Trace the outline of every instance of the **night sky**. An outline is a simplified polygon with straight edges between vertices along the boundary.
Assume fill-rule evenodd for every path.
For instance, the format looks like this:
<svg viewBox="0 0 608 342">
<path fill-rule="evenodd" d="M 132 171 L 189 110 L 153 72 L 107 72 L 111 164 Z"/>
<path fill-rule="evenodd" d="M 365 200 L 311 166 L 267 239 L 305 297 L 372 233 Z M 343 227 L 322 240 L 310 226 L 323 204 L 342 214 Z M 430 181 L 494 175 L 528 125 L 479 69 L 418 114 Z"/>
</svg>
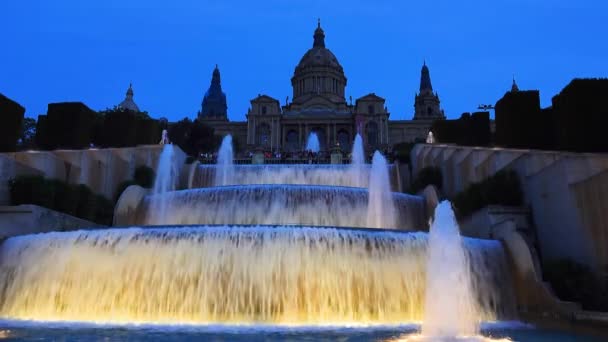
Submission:
<svg viewBox="0 0 608 342">
<path fill-rule="evenodd" d="M 0 57 L 0 92 L 26 106 L 26 116 L 43 115 L 49 102 L 81 101 L 96 110 L 112 107 L 122 101 L 129 82 L 133 82 L 136 103 L 154 117 L 166 117 L 173 121 L 186 117 L 195 118 L 215 65 L 219 63 L 223 88 L 228 98 L 228 115 L 231 120 L 244 120 L 250 99 L 261 93 L 277 98 L 282 104 L 291 93 L 290 79 L 300 58 L 312 45 L 312 36 L 319 17 L 326 36 L 326 46 L 339 58 L 348 79 L 346 94 L 356 98 L 372 92 L 386 99 L 392 119 L 411 119 L 423 61 L 429 66 L 433 84 L 448 118 L 458 118 L 462 112 L 475 110 L 478 104 L 494 104 L 510 87 L 514 74 L 520 89 L 540 89 L 543 107 L 574 77 L 608 77 L 608 1 L 517 0 L 479 1 L 315 1 L 177 1 L 123 0 L 81 1 L 3 0 L 0 5 L 0 31 L 2 38 Z"/>
</svg>

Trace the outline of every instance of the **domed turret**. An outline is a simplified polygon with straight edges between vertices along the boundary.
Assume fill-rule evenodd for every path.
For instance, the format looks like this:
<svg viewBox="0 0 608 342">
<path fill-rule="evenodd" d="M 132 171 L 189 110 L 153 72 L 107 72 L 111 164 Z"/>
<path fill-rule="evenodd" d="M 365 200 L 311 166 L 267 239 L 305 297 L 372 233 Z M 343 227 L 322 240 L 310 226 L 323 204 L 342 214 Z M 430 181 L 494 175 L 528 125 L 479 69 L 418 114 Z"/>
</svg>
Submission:
<svg viewBox="0 0 608 342">
<path fill-rule="evenodd" d="M 201 111 L 198 118 L 205 119 L 227 119 L 227 109 L 226 96 L 221 87 L 220 71 L 217 64 L 212 75 L 211 85 L 205 94 L 202 103 Z"/>
<path fill-rule="evenodd" d="M 305 102 L 313 96 L 320 95 L 335 103 L 345 103 L 344 93 L 344 89 L 346 85 L 346 78 L 342 67 L 335 56 L 325 45 L 325 34 L 319 22 L 313 36 L 313 47 L 305 53 L 296 67 L 292 78 L 293 94 L 293 103 L 299 104 Z"/>
<path fill-rule="evenodd" d="M 136 112 L 140 111 L 138 107 L 134 101 L 133 98 L 134 93 L 132 88 L 132 84 L 130 83 L 128 90 L 127 90 L 125 99 L 118 105 L 118 108 L 122 110 L 128 110 Z"/>
</svg>

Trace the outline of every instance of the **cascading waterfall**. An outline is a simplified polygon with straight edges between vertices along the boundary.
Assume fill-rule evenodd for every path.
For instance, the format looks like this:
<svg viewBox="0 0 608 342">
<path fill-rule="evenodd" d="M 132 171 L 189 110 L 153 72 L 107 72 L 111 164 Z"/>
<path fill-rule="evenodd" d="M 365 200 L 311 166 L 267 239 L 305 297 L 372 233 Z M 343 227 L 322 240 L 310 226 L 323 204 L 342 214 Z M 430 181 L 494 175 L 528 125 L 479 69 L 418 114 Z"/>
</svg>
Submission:
<svg viewBox="0 0 608 342">
<path fill-rule="evenodd" d="M 426 226 L 424 214 L 424 198 L 417 196 L 379 191 L 377 196 L 365 189 L 348 187 L 285 185 L 246 185 L 195 189 L 170 192 L 160 196 L 146 196 L 140 205 L 136 219 L 137 224 L 154 225 L 213 224 L 284 224 L 347 227 L 370 227 L 367 222 L 369 215 L 384 215 L 389 203 L 394 203 L 399 210 L 390 220 L 384 217 L 371 227 L 376 228 L 395 228 L 405 230 L 417 230 Z M 165 216 L 146 215 L 157 206 L 155 202 L 163 200 L 167 203 Z M 367 209 L 371 200 L 375 208 L 371 212 Z"/>
<path fill-rule="evenodd" d="M 394 227 L 398 225 L 396 222 L 397 218 L 396 211 L 391 190 L 387 164 L 386 160 L 379 151 L 375 151 L 373 158 L 369 183 L 369 191 L 367 213 L 367 227 L 373 228 Z"/>
<path fill-rule="evenodd" d="M 8 238 L 0 248 L 0 318 L 54 321 L 58 320 L 127 323 L 174 323 L 301 324 L 397 324 L 422 320 L 425 316 L 425 295 L 429 271 L 437 272 L 427 264 L 427 234 L 373 230 L 295 227 L 191 227 L 111 229 L 95 231 L 58 232 Z M 478 271 L 472 275 L 481 320 L 494 320 L 503 316 L 500 308 L 513 307 L 513 302 L 504 292 L 507 272 L 503 249 L 498 241 L 466 239 L 464 245 L 470 256 L 470 267 Z"/>
<path fill-rule="evenodd" d="M 370 167 L 369 165 L 361 165 L 355 168 L 350 165 L 312 164 L 267 164 L 263 165 L 233 165 L 230 185 L 271 184 L 325 185 L 337 186 L 364 187 L 368 186 Z M 192 184 L 192 188 L 210 187 L 215 185 L 216 177 L 218 172 L 219 165 L 199 165 L 195 171 Z M 396 172 L 392 165 L 388 168 L 390 173 Z"/>
<path fill-rule="evenodd" d="M 320 143 L 317 135 L 315 132 L 311 132 L 308 137 L 306 146 L 305 150 L 307 151 L 311 151 L 317 154 L 320 150 Z"/>
<path fill-rule="evenodd" d="M 233 181 L 234 176 L 233 153 L 232 136 L 229 134 L 223 138 L 219 151 L 218 150 L 217 166 L 215 169 L 215 179 L 214 186 L 221 186 L 234 184 Z"/>
<path fill-rule="evenodd" d="M 365 156 L 363 146 L 363 142 L 361 136 L 357 133 L 354 140 L 351 155 L 351 165 L 350 165 L 353 175 L 353 180 L 354 186 L 361 187 L 366 187 L 368 183 L 366 180 L 367 176 L 365 172 L 366 168 L 365 163 Z"/>
</svg>

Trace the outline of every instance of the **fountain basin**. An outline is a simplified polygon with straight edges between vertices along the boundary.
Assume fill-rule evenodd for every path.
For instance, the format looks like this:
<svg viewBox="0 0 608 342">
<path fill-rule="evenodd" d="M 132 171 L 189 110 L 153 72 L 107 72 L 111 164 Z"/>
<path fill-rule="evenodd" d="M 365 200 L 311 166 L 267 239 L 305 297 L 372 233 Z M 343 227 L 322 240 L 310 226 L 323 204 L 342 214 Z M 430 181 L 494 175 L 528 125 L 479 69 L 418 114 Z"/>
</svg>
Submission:
<svg viewBox="0 0 608 342">
<path fill-rule="evenodd" d="M 240 185 L 186 190 L 170 192 L 165 194 L 144 196 L 137 209 L 135 224 L 149 225 L 198 224 L 266 224 L 350 227 L 367 227 L 368 203 L 368 189 L 348 187 L 297 185 Z M 390 221 L 386 222 L 381 228 L 390 228 L 406 230 L 418 230 L 426 228 L 425 202 L 422 197 L 393 192 L 390 196 L 397 212 Z M 155 209 L 162 200 L 166 215 L 159 215 L 159 211 Z"/>
<path fill-rule="evenodd" d="M 381 230 L 270 226 L 189 226 L 116 229 L 49 233 L 8 238 L 0 247 L 0 318 L 43 321 L 76 321 L 118 323 L 196 324 L 261 324 L 300 325 L 398 324 L 420 321 L 424 314 L 427 234 Z M 477 312 L 484 321 L 508 317 L 514 302 L 510 297 L 509 275 L 501 243 L 490 240 L 465 239 L 465 246 L 470 259 L 478 298 Z"/>
<path fill-rule="evenodd" d="M 351 164 L 342 165 L 330 164 L 286 164 L 244 165 L 232 165 L 232 185 L 261 184 L 289 184 L 312 185 L 326 185 L 360 187 L 368 187 L 370 166 L 364 164 L 356 167 Z M 216 175 L 220 168 L 216 165 L 198 165 L 193 171 L 189 188 L 211 187 L 215 185 Z M 397 171 L 393 165 L 388 166 L 393 192 L 398 190 Z"/>
</svg>

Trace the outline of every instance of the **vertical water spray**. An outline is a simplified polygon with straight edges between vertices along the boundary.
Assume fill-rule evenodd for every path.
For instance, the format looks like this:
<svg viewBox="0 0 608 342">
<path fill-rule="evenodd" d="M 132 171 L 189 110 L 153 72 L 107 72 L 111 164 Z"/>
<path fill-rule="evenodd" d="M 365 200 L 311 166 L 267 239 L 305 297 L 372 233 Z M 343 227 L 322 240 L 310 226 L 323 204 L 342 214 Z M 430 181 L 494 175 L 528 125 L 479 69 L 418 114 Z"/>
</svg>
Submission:
<svg viewBox="0 0 608 342">
<path fill-rule="evenodd" d="M 220 186 L 233 184 L 234 173 L 233 156 L 233 152 L 232 137 L 230 134 L 223 137 L 222 143 L 218 152 L 217 164 L 215 178 L 214 186 Z"/>
<path fill-rule="evenodd" d="M 472 283 L 471 274 L 467 257 L 455 218 L 449 201 L 442 201 L 435 210 L 435 219 L 431 226 L 429 237 L 429 245 L 427 251 L 427 282 L 424 317 L 422 328 L 422 335 L 428 337 L 442 337 L 471 336 L 477 334 L 479 330 L 479 323 L 482 314 L 478 308 L 476 300 L 472 290 Z"/>
<path fill-rule="evenodd" d="M 179 167 L 183 162 L 177 158 L 172 144 L 165 144 L 158 160 L 158 165 L 156 171 L 156 176 L 153 191 L 155 198 L 152 209 L 149 214 L 157 220 L 166 216 L 166 212 L 169 200 L 168 192 L 176 190 L 179 177 Z"/>
<path fill-rule="evenodd" d="M 397 228 L 396 213 L 391 192 L 391 188 L 388 170 L 387 161 L 379 151 L 376 151 L 373 156 L 372 165 L 369 178 L 369 192 L 368 201 L 367 226 L 371 228 L 384 228 L 386 227 Z"/>
<path fill-rule="evenodd" d="M 320 143 L 317 135 L 315 132 L 311 132 L 308 137 L 306 147 L 306 151 L 311 151 L 317 154 L 320 150 Z"/>
<path fill-rule="evenodd" d="M 359 133 L 355 137 L 351 154 L 351 168 L 355 186 L 360 187 L 366 187 L 365 176 L 365 158 L 363 146 L 363 142 Z"/>
</svg>

